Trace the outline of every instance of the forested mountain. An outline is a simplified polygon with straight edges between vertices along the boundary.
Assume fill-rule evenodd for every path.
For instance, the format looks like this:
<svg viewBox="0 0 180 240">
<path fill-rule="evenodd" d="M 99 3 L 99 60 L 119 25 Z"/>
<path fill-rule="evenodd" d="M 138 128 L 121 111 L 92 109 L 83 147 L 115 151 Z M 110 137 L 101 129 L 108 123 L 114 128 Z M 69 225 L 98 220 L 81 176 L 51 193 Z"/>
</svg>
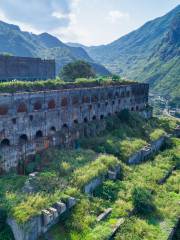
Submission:
<svg viewBox="0 0 180 240">
<path fill-rule="evenodd" d="M 148 22 L 140 28 L 113 42 L 111 44 L 94 47 L 83 47 L 94 60 L 102 64 L 114 73 L 120 74 L 122 76 L 133 79 L 150 83 L 151 89 L 164 95 L 169 95 L 177 99 L 180 94 L 180 5 L 164 16 Z M 71 43 L 69 44 L 72 46 L 78 46 Z"/>
<path fill-rule="evenodd" d="M 59 73 L 60 69 L 66 64 L 72 61 L 77 60 L 83 60 L 89 62 L 92 66 L 96 73 L 104 75 L 108 75 L 109 71 L 99 64 L 96 64 L 94 60 L 88 56 L 87 52 L 83 48 L 79 47 L 78 48 L 69 46 L 60 41 L 59 39 L 47 33 L 43 33 L 39 35 L 37 35 L 27 32 L 21 31 L 19 27 L 15 25 L 10 24 L 0 21 L 0 53 L 8 53 L 17 56 L 37 57 L 48 58 L 55 58 L 57 65 L 57 73 Z"/>
</svg>

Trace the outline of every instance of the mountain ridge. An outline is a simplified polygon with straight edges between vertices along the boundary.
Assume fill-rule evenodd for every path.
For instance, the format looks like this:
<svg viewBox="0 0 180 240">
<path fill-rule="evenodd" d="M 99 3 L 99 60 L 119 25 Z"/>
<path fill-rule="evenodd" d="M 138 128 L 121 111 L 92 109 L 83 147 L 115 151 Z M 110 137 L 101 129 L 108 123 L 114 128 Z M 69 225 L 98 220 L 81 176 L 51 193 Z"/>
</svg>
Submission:
<svg viewBox="0 0 180 240">
<path fill-rule="evenodd" d="M 31 33 L 23 31 L 18 26 L 0 21 L 0 53 L 8 53 L 16 56 L 31 57 L 39 57 L 47 59 L 47 58 L 51 58 L 56 60 L 57 70 L 57 75 L 64 65 L 70 62 L 77 60 L 83 60 L 89 63 L 97 74 L 106 75 L 110 75 L 110 72 L 104 67 L 94 61 L 83 48 L 79 48 L 71 47 L 62 42 L 57 38 L 48 33 L 43 33 L 38 35 Z"/>
</svg>

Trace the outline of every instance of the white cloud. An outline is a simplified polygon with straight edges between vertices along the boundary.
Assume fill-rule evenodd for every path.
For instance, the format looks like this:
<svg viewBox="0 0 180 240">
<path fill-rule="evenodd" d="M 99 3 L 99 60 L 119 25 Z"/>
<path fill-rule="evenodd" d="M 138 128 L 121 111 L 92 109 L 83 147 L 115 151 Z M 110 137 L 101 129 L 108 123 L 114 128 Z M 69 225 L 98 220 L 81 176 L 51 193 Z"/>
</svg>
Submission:
<svg viewBox="0 0 180 240">
<path fill-rule="evenodd" d="M 117 10 L 111 10 L 108 15 L 108 19 L 113 23 L 117 22 L 123 19 L 129 19 L 130 17 L 131 16 L 127 13 L 122 12 Z"/>
</svg>

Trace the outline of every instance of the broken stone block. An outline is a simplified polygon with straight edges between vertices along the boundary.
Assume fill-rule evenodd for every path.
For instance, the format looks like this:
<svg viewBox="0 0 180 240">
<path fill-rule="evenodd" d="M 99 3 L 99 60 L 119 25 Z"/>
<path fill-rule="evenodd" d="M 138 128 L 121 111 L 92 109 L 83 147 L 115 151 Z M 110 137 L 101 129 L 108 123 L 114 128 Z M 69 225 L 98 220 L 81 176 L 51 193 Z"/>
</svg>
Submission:
<svg viewBox="0 0 180 240">
<path fill-rule="evenodd" d="M 47 210 L 42 210 L 43 222 L 45 226 L 49 224 L 53 221 L 53 214 L 51 213 Z"/>
<path fill-rule="evenodd" d="M 104 212 L 97 217 L 97 221 L 99 222 L 103 220 L 112 212 L 112 208 L 109 208 L 104 211 L 106 212 Z"/>
<path fill-rule="evenodd" d="M 58 213 L 57 209 L 56 209 L 52 207 L 51 206 L 48 210 L 49 212 L 53 214 L 53 218 L 56 219 L 58 217 Z"/>
<path fill-rule="evenodd" d="M 69 209 L 73 207 L 76 203 L 76 199 L 72 197 L 70 197 L 69 199 L 68 197 L 67 204 L 67 208 Z"/>
<path fill-rule="evenodd" d="M 66 211 L 66 205 L 65 204 L 61 202 L 58 202 L 55 204 L 55 208 L 57 209 L 59 215 L 60 215 Z"/>
<path fill-rule="evenodd" d="M 117 178 L 117 173 L 113 171 L 108 171 L 108 179 L 112 180 L 116 180 Z"/>
</svg>

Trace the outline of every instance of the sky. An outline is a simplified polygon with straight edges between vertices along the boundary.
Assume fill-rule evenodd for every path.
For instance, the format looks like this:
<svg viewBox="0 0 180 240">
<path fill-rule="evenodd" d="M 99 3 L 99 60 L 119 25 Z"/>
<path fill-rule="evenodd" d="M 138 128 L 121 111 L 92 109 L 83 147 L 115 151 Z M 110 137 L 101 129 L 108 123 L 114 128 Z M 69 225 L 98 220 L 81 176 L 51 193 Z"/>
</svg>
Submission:
<svg viewBox="0 0 180 240">
<path fill-rule="evenodd" d="M 22 30 L 32 32 L 38 34 L 43 32 L 47 32 L 54 35 L 64 42 L 75 42 L 84 44 L 89 46 L 92 45 L 96 45 L 107 44 L 136 29 L 148 21 L 165 14 L 179 4 L 180 4 L 180 0 L 0 0 L 0 20 L 9 23 L 19 25 Z"/>
</svg>

